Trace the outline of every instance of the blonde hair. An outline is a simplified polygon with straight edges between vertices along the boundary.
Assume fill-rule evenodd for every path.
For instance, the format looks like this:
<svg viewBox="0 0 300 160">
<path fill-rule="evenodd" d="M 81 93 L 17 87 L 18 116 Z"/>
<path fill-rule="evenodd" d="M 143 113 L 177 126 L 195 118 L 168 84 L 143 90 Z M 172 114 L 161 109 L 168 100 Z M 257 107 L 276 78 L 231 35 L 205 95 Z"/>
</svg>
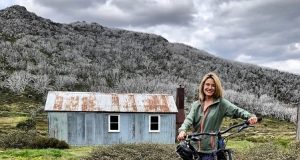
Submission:
<svg viewBox="0 0 300 160">
<path fill-rule="evenodd" d="M 199 99 L 201 103 L 203 103 L 205 99 L 205 95 L 203 90 L 205 81 L 209 78 L 212 78 L 214 81 L 216 86 L 215 91 L 213 95 L 213 98 L 217 99 L 218 98 L 223 97 L 223 90 L 220 78 L 213 72 L 210 72 L 205 75 L 204 76 L 200 83 L 199 88 Z"/>
</svg>

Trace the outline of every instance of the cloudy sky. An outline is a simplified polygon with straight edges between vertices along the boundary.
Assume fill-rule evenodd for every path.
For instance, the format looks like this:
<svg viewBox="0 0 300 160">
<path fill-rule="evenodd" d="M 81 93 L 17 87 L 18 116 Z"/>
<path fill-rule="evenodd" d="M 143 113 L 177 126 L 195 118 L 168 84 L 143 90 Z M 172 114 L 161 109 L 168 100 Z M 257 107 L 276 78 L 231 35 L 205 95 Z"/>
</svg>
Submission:
<svg viewBox="0 0 300 160">
<path fill-rule="evenodd" d="M 176 42 L 183 43 L 208 52 L 222 58 L 255 64 L 290 72 L 300 75 L 300 0 L 0 0 L 0 9 L 3 9 L 14 4 L 25 6 L 30 11 L 35 13 L 39 16 L 50 19 L 55 22 L 66 23 L 77 21 L 95 22 L 103 26 L 157 34 L 163 36 L 171 42 Z"/>
</svg>

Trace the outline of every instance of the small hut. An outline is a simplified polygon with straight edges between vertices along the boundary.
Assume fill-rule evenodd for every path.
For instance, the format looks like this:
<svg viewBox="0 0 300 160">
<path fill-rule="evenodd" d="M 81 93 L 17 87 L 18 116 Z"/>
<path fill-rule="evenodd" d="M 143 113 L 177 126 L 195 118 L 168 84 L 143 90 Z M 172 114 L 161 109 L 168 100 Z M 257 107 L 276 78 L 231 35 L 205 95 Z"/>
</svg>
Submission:
<svg viewBox="0 0 300 160">
<path fill-rule="evenodd" d="M 48 112 L 48 122 L 49 136 L 60 140 L 64 140 L 71 145 L 91 145 L 108 144 L 131 143 L 152 143 L 171 144 L 175 143 L 176 129 L 176 118 L 177 108 L 173 96 L 164 94 L 110 94 L 91 92 L 66 92 L 52 91 L 48 93 L 44 111 Z"/>
</svg>

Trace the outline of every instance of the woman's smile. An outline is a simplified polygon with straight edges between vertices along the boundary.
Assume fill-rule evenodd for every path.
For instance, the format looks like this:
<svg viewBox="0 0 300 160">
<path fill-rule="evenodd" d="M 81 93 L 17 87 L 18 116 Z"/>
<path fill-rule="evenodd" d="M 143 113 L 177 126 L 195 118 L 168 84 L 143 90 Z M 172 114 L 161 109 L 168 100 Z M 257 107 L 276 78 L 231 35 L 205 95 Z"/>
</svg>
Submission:
<svg viewBox="0 0 300 160">
<path fill-rule="evenodd" d="M 212 78 L 208 78 L 205 82 L 204 84 L 204 88 L 202 89 L 205 91 L 203 91 L 206 96 L 213 96 L 213 95 L 215 92 L 216 86 L 214 80 Z"/>
</svg>

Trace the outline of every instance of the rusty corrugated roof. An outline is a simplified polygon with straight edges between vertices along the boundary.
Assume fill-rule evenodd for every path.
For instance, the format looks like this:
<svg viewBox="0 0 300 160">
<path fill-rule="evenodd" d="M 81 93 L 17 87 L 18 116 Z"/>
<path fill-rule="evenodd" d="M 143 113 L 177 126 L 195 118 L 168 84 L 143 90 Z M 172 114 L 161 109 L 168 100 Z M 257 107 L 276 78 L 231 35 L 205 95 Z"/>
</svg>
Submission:
<svg viewBox="0 0 300 160">
<path fill-rule="evenodd" d="M 45 106 L 45 111 L 85 111 L 120 112 L 168 112 L 173 113 L 177 112 L 177 108 L 173 96 L 166 94 L 118 94 L 112 93 L 110 94 L 94 92 L 69 92 L 53 91 L 48 92 L 47 100 Z"/>
</svg>

